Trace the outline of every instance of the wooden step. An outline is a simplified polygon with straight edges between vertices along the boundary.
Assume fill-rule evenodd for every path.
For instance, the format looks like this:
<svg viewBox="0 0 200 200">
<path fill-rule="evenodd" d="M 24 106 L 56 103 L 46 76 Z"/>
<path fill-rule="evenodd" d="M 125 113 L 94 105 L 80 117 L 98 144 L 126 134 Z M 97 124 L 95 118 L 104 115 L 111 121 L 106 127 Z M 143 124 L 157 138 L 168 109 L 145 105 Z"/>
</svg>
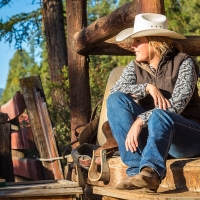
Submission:
<svg viewBox="0 0 200 200">
<path fill-rule="evenodd" d="M 21 183 L 7 183 L 7 186 L 3 188 L 0 188 L 0 199 L 7 200 L 5 199 L 12 200 L 28 200 L 36 200 L 49 199 L 70 200 L 75 199 L 80 196 L 83 192 L 81 187 L 79 187 L 77 183 L 65 180 L 56 180 L 58 181 L 52 180 L 44 180 L 42 181 L 29 181 Z"/>
<path fill-rule="evenodd" d="M 96 195 L 101 195 L 103 196 L 102 200 L 123 200 L 121 199 L 128 200 L 199 200 L 200 198 L 200 193 L 196 192 L 187 191 L 187 190 L 162 190 L 163 191 L 159 190 L 157 193 L 153 193 L 148 191 L 144 189 L 132 190 L 119 190 L 111 188 L 106 186 L 107 187 L 94 186 L 93 189 L 93 193 L 98 194 Z"/>
<path fill-rule="evenodd" d="M 167 174 L 165 178 L 162 182 L 160 186 L 160 189 L 166 189 L 164 190 L 171 189 L 182 189 L 194 192 L 200 192 L 200 159 L 198 158 L 192 158 L 188 159 L 173 159 L 167 160 Z M 102 181 L 96 182 L 92 182 L 88 180 L 87 181 L 89 184 L 97 186 L 105 186 L 113 188 L 120 182 L 127 177 L 126 172 L 126 170 L 127 166 L 123 164 L 120 157 L 114 157 L 108 160 L 110 171 L 110 181 L 107 183 L 103 183 Z"/>
</svg>

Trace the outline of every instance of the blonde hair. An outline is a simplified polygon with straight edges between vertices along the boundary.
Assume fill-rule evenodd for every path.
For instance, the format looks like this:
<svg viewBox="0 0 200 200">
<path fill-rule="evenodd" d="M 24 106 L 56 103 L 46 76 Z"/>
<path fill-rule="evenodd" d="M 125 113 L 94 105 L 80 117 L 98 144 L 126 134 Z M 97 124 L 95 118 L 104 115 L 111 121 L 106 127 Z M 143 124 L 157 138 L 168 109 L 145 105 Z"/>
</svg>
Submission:
<svg viewBox="0 0 200 200">
<path fill-rule="evenodd" d="M 147 36 L 146 38 L 148 39 L 149 43 L 149 47 L 150 49 L 150 46 L 153 51 L 156 57 L 157 56 L 158 58 L 162 58 L 161 57 L 165 52 L 173 47 L 176 47 L 181 53 L 182 51 L 181 45 L 171 39 L 172 38 L 161 36 Z"/>
</svg>

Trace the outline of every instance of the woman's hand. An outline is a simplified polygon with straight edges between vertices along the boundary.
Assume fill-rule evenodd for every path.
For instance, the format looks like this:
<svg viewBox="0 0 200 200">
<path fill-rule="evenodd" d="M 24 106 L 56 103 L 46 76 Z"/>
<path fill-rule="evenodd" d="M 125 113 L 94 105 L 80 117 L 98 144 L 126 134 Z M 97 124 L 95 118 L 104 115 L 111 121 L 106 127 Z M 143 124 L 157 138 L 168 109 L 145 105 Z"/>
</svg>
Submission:
<svg viewBox="0 0 200 200">
<path fill-rule="evenodd" d="M 164 97 L 160 91 L 156 86 L 152 84 L 148 84 L 146 87 L 146 92 L 150 94 L 153 97 L 154 101 L 154 105 L 159 107 L 161 109 L 165 110 L 170 107 L 171 107 L 170 102 Z"/>
<path fill-rule="evenodd" d="M 127 135 L 125 143 L 126 148 L 127 152 L 129 150 L 132 152 L 136 151 L 138 146 L 138 138 L 141 132 L 142 127 L 143 123 L 142 119 L 141 118 L 137 118 L 136 120 L 131 127 Z"/>
</svg>

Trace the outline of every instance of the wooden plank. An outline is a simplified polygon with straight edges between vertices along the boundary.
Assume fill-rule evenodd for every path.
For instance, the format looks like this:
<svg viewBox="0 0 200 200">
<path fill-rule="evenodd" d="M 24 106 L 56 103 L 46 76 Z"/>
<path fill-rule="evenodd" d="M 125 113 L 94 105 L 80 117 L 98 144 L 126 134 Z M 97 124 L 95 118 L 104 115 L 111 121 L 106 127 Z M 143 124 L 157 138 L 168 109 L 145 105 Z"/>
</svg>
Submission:
<svg viewBox="0 0 200 200">
<path fill-rule="evenodd" d="M 9 120 L 11 120 L 23 113 L 26 107 L 25 108 L 25 104 L 23 96 L 19 90 L 8 102 L 1 106 L 1 112 L 7 113 L 9 117 Z"/>
<path fill-rule="evenodd" d="M 89 50 L 98 45 L 102 42 L 114 36 L 122 30 L 129 27 L 133 26 L 134 20 L 134 18 L 136 14 L 136 5 L 135 1 L 131 1 L 131 2 L 125 4 L 108 15 L 98 19 L 96 21 L 75 34 L 74 38 L 74 42 L 75 46 L 74 47 L 76 52 L 79 53 L 87 52 Z"/>
<path fill-rule="evenodd" d="M 60 195 L 62 196 L 58 195 L 60 196 L 43 197 L 28 197 L 28 200 L 77 200 L 77 198 L 79 199 L 77 196 L 79 195 Z M 1 198 L 0 196 L 0 199 L 9 200 L 27 200 L 27 197 L 15 197 L 7 198 L 3 197 Z"/>
<path fill-rule="evenodd" d="M 192 192 L 185 190 L 175 190 L 163 189 L 156 193 L 153 193 L 145 189 L 129 190 L 118 190 L 114 188 L 106 187 L 99 187 L 95 186 L 94 188 L 93 186 L 93 193 L 105 196 L 107 197 L 102 199 L 105 200 L 115 200 L 119 199 L 132 200 L 195 200 L 200 199 L 200 193 L 196 192 Z"/>
<path fill-rule="evenodd" d="M 28 77 L 20 79 L 20 86 L 22 90 L 22 94 L 23 94 L 30 123 L 33 134 L 34 139 L 36 146 L 37 149 L 40 155 L 40 157 L 44 158 L 48 158 L 48 155 L 47 148 L 42 127 L 37 107 L 35 100 L 33 89 L 33 87 L 35 87 L 42 92 L 44 97 L 44 94 L 40 78 L 39 76 L 31 76 L 33 77 Z M 52 170 L 51 164 L 47 162 L 42 162 L 43 169 L 44 179 L 54 179 L 54 176 Z"/>
<path fill-rule="evenodd" d="M 52 158 L 59 157 L 54 136 L 51 122 L 47 107 L 46 103 L 41 95 L 36 89 L 33 90 L 35 91 L 34 94 L 36 99 L 37 109 L 38 109 L 41 122 L 45 138 L 47 144 L 47 148 L 49 156 L 49 158 Z M 54 175 L 56 180 L 59 179 L 63 179 L 63 175 L 61 166 L 60 161 L 56 160 L 58 161 L 51 162 L 52 167 Z"/>
<path fill-rule="evenodd" d="M 75 141 L 76 139 L 74 131 L 77 126 L 81 124 L 86 124 L 89 122 L 91 114 L 91 100 L 90 96 L 89 73 L 89 57 L 78 54 L 74 51 L 74 34 L 79 31 L 85 27 L 87 22 L 86 9 L 87 5 L 87 1 L 79 0 L 73 1 L 75 0 L 66 0 L 67 26 L 67 33 L 68 55 L 68 70 L 69 74 L 70 94 L 69 93 L 70 99 L 70 107 L 71 129 L 71 141 Z M 73 145 L 73 148 L 79 144 L 77 143 Z"/>
<path fill-rule="evenodd" d="M 5 123 L 7 124 L 0 124 L 0 177 L 7 180 L 5 182 L 14 181 L 13 171 L 12 166 L 11 146 L 10 126 L 10 123 Z"/>
<path fill-rule="evenodd" d="M 17 186 L 21 186 L 19 187 L 23 186 L 32 185 L 42 184 L 53 183 L 57 183 L 57 181 L 55 180 L 39 180 L 35 181 L 31 181 L 17 182 L 11 182 L 7 183 L 8 188 L 10 186 L 15 186 L 13 187 Z"/>
<path fill-rule="evenodd" d="M 56 182 L 52 183 L 48 182 L 45 183 L 45 182 L 42 184 L 43 181 L 41 179 L 40 183 L 41 182 L 40 184 L 38 180 L 37 182 L 39 183 L 37 184 L 36 185 L 36 181 L 27 181 L 28 183 L 27 185 L 24 181 L 23 184 L 15 184 L 13 183 L 14 184 L 10 186 L 9 187 L 7 183 L 7 187 L 3 188 L 0 188 L 0 192 L 2 189 L 3 191 L 8 190 L 23 190 L 21 189 L 25 190 L 40 189 L 48 189 L 65 188 L 75 188 L 79 187 L 78 183 L 76 182 L 67 181 L 69 182 L 67 183 L 60 183 Z M 50 181 L 52 180 L 47 180 Z"/>
<path fill-rule="evenodd" d="M 12 163 L 13 161 L 13 170 L 15 175 L 18 175 L 23 177 L 32 179 L 33 180 L 42 180 L 43 178 L 41 168 L 40 161 L 34 160 L 36 159 L 22 158 L 13 158 Z"/>
<path fill-rule="evenodd" d="M 53 189 L 55 188 L 49 189 L 34 189 L 28 190 L 24 189 L 18 190 L 0 190 L 0 198 L 18 197 L 24 197 L 22 198 L 29 197 L 49 197 L 63 195 L 70 195 L 83 194 L 82 189 L 81 187 L 73 188 L 67 188 L 63 187 L 65 188 L 59 188 Z"/>
<path fill-rule="evenodd" d="M 184 159 L 171 159 L 167 160 L 166 166 L 167 168 L 167 172 L 166 176 L 162 181 L 160 185 L 159 189 L 165 188 L 172 189 L 185 189 L 194 192 L 199 192 L 200 194 L 200 159 L 198 158 L 190 158 Z M 104 184 L 102 181 L 94 182 L 87 180 L 87 183 L 92 185 L 101 186 L 111 187 L 113 188 L 119 183 L 127 177 L 126 171 L 127 167 L 126 165 L 122 163 L 121 159 L 118 155 L 118 157 L 109 158 L 108 163 L 110 170 L 110 178 L 109 182 Z"/>
</svg>

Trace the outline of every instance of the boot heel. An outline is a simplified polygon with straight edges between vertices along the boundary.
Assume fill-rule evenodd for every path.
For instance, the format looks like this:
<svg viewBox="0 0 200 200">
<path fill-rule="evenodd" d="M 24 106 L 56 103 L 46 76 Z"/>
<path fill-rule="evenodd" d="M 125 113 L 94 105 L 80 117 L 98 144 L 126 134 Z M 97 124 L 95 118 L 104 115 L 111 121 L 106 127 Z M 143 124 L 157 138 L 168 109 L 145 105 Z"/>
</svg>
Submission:
<svg viewBox="0 0 200 200">
<path fill-rule="evenodd" d="M 152 192 L 157 193 L 158 187 L 154 189 L 148 189 Z"/>
</svg>

